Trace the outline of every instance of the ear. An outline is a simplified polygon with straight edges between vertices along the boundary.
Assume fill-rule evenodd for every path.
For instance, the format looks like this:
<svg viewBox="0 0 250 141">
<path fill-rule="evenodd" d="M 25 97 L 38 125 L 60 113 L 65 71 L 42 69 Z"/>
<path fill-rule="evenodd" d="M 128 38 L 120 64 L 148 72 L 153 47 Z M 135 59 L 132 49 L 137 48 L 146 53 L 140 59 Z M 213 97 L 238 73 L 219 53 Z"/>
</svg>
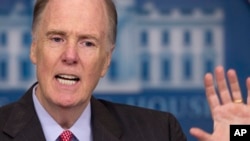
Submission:
<svg viewBox="0 0 250 141">
<path fill-rule="evenodd" d="M 32 41 L 32 43 L 30 49 L 30 59 L 33 64 L 36 64 L 37 62 L 37 45 L 36 41 Z"/>
<path fill-rule="evenodd" d="M 109 51 L 105 52 L 108 53 L 105 55 L 107 55 L 105 59 L 104 66 L 103 64 L 103 69 L 101 73 L 101 77 L 104 77 L 111 63 L 112 55 L 113 51 L 115 47 L 115 45 L 112 45 L 112 47 Z"/>
</svg>

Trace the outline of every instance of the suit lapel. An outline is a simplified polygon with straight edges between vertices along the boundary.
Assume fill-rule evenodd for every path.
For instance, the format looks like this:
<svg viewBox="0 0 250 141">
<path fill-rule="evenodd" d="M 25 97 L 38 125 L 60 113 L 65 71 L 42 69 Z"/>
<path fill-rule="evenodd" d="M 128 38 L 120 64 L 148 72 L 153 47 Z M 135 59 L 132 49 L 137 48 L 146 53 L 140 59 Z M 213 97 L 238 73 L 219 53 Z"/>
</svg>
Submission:
<svg viewBox="0 0 250 141">
<path fill-rule="evenodd" d="M 117 119 L 112 113 L 108 107 L 92 97 L 91 101 L 92 113 L 92 119 L 91 117 L 93 136 L 93 141 L 120 141 L 120 139 L 122 135 L 122 130 L 118 120 Z"/>
<path fill-rule="evenodd" d="M 8 119 L 4 128 L 3 131 L 10 136 L 15 140 L 30 141 L 45 141 L 45 138 L 42 130 L 41 125 L 35 111 L 33 102 L 32 97 L 32 95 L 33 85 L 27 92 L 15 105 L 9 119 Z"/>
<path fill-rule="evenodd" d="M 34 108 L 34 104 L 32 98 L 32 92 L 33 88 L 36 84 L 30 88 L 27 92 L 16 104 L 11 114 L 9 119 L 7 121 L 3 131 L 11 137 L 13 138 L 13 141 L 45 141 L 45 139 L 40 122 L 38 118 Z M 122 136 L 122 129 L 120 124 L 118 120 L 115 116 L 111 111 L 111 109 L 99 101 L 92 97 L 91 101 L 92 113 L 91 117 L 93 136 L 93 141 L 119 141 Z"/>
</svg>

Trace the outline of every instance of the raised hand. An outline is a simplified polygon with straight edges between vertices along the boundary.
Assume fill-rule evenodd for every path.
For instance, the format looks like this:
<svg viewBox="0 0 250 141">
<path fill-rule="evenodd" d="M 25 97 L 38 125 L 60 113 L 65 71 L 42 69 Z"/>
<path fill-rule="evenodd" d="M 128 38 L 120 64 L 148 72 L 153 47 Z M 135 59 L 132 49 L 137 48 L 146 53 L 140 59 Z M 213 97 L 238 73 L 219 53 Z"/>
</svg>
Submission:
<svg viewBox="0 0 250 141">
<path fill-rule="evenodd" d="M 210 107 L 212 117 L 214 124 L 214 128 L 213 133 L 209 133 L 199 128 L 194 127 L 190 129 L 190 133 L 194 136 L 200 141 L 229 141 L 229 130 L 230 124 L 250 124 L 250 78 L 247 78 L 246 83 L 248 91 L 246 104 L 244 103 L 239 85 L 236 73 L 233 69 L 227 70 L 227 76 L 229 84 L 227 85 L 225 74 L 223 67 L 220 66 L 215 69 L 215 76 L 216 84 L 215 86 L 213 75 L 210 73 L 206 74 L 204 78 L 204 82 L 207 100 Z M 215 91 L 217 86 L 218 93 Z"/>
</svg>

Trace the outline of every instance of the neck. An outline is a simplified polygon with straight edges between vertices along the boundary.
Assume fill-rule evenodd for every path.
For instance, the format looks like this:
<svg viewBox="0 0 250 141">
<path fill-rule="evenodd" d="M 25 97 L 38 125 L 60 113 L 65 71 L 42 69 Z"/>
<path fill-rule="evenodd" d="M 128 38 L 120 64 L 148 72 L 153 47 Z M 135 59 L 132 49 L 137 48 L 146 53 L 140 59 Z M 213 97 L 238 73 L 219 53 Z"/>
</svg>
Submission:
<svg viewBox="0 0 250 141">
<path fill-rule="evenodd" d="M 51 102 L 45 101 L 37 95 L 37 97 L 39 101 L 44 108 L 55 121 L 64 129 L 68 129 L 72 127 L 77 120 L 81 115 L 86 108 L 89 103 L 90 100 L 86 101 L 86 102 L 79 105 L 74 106 L 70 107 L 65 107 L 58 105 L 55 104 Z"/>
<path fill-rule="evenodd" d="M 51 109 L 52 110 L 48 110 L 46 109 L 48 112 L 59 125 L 64 129 L 68 129 L 72 127 L 77 120 L 79 118 L 86 107 L 85 105 L 84 107 L 80 107 L 66 108 L 59 107 Z"/>
</svg>

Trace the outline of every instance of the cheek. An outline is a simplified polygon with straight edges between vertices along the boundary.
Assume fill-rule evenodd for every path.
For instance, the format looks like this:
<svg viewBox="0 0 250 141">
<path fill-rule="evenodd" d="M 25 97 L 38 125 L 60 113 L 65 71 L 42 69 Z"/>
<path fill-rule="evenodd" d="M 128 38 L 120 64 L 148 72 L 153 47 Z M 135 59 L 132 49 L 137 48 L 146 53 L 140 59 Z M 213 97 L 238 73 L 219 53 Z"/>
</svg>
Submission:
<svg viewBox="0 0 250 141">
<path fill-rule="evenodd" d="M 40 51 L 37 56 L 37 65 L 38 69 L 42 74 L 47 72 L 54 68 L 56 61 L 57 55 L 55 54 L 53 54 L 49 51 L 44 50 L 40 50 Z"/>
<path fill-rule="evenodd" d="M 88 72 L 89 77 L 90 77 L 94 78 L 93 77 L 97 78 L 101 77 L 101 73 L 103 70 L 104 66 L 105 58 L 101 56 L 94 56 L 90 57 L 83 59 L 83 63 L 84 65 L 85 71 Z"/>
</svg>

